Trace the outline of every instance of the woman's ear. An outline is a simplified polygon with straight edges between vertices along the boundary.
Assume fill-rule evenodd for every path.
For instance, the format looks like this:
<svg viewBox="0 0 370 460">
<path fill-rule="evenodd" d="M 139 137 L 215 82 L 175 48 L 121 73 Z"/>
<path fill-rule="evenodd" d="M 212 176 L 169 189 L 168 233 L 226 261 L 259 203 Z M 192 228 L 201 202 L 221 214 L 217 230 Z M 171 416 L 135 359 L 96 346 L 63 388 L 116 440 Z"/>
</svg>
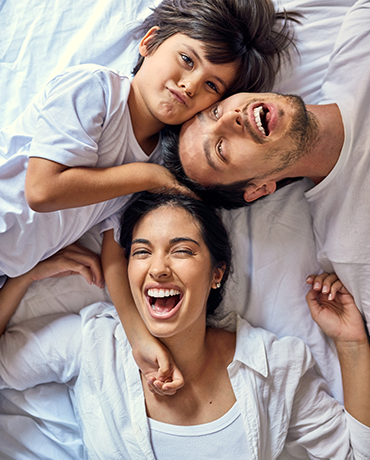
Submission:
<svg viewBox="0 0 370 460">
<path fill-rule="evenodd" d="M 149 52 L 148 51 L 148 46 L 151 42 L 153 38 L 156 34 L 159 29 L 159 26 L 155 26 L 148 30 L 148 31 L 145 35 L 140 42 L 139 47 L 139 51 L 140 55 L 144 57 L 148 56 Z"/>
<path fill-rule="evenodd" d="M 218 289 L 220 286 L 220 284 L 224 274 L 226 266 L 224 265 L 221 267 L 219 267 L 215 269 L 211 286 L 214 289 Z"/>
</svg>

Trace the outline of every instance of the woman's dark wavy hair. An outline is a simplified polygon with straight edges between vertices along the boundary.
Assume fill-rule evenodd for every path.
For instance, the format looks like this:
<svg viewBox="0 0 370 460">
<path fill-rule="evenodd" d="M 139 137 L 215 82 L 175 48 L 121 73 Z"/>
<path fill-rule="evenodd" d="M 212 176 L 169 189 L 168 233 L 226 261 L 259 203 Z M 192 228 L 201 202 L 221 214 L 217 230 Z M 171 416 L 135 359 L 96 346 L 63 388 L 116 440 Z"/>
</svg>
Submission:
<svg viewBox="0 0 370 460">
<path fill-rule="evenodd" d="M 177 33 L 182 33 L 193 39 L 203 41 L 207 60 L 215 64 L 224 64 L 234 62 L 238 65 L 235 79 L 223 97 L 242 91 L 248 91 L 253 92 L 270 90 L 284 57 L 289 58 L 288 48 L 293 42 L 294 35 L 291 22 L 298 22 L 299 13 L 289 12 L 284 10 L 277 12 L 271 0 L 163 0 L 153 11 L 140 26 L 135 29 L 135 36 L 142 37 L 151 28 L 155 26 L 160 27 L 148 47 L 148 52 L 153 52 L 167 39 Z M 133 70 L 133 75 L 138 72 L 143 62 L 144 58 L 140 55 L 138 61 Z"/>
<path fill-rule="evenodd" d="M 164 164 L 176 178 L 180 182 L 196 193 L 203 202 L 208 205 L 216 208 L 233 209 L 252 205 L 256 201 L 263 199 L 264 197 L 258 199 L 252 202 L 246 202 L 244 199 L 244 192 L 249 185 L 253 185 L 253 179 L 249 179 L 232 183 L 227 185 L 220 185 L 216 184 L 211 186 L 203 186 L 186 176 L 181 163 L 179 155 L 179 137 L 181 125 L 175 126 L 166 126 L 162 131 L 161 143 L 162 157 Z M 286 178 L 276 183 L 277 190 L 296 181 L 301 180 L 303 177 L 296 177 L 292 178 Z"/>
<path fill-rule="evenodd" d="M 225 271 L 221 283 L 221 287 L 217 289 L 211 289 L 207 302 L 207 316 L 213 315 L 222 300 L 223 296 L 224 287 L 231 270 L 232 254 L 231 246 L 227 232 L 220 216 L 214 208 L 207 206 L 202 202 L 190 197 L 169 192 L 157 194 L 153 194 L 148 192 L 144 192 L 134 195 L 125 208 L 121 218 L 120 245 L 125 249 L 125 253 L 128 260 L 130 256 L 133 232 L 136 225 L 140 219 L 150 212 L 161 207 L 165 206 L 184 209 L 194 218 L 198 225 L 203 239 L 209 251 L 211 262 L 213 268 L 225 267 Z"/>
</svg>

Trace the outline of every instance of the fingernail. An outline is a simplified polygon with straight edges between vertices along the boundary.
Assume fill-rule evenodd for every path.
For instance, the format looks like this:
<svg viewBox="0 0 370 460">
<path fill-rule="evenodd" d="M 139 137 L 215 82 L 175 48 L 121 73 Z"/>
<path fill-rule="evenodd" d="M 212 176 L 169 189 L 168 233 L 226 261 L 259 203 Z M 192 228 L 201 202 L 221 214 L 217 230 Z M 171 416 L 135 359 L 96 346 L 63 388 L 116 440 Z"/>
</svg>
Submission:
<svg viewBox="0 0 370 460">
<path fill-rule="evenodd" d="M 333 300 L 333 295 L 330 293 L 328 297 L 328 300 Z"/>
<path fill-rule="evenodd" d="M 318 282 L 317 281 L 314 285 L 314 289 L 319 290 L 320 288 L 320 283 Z"/>
<path fill-rule="evenodd" d="M 322 292 L 324 293 L 328 293 L 329 291 L 329 290 L 328 286 L 323 286 Z"/>
</svg>

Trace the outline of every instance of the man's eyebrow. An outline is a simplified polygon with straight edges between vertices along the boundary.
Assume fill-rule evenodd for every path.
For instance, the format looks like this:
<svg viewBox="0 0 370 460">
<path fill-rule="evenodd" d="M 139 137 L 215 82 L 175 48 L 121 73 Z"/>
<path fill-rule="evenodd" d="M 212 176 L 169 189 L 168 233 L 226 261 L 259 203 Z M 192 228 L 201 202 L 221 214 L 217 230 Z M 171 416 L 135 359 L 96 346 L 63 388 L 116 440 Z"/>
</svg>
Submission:
<svg viewBox="0 0 370 460">
<path fill-rule="evenodd" d="M 216 171 L 219 171 L 220 169 L 215 163 L 212 158 L 211 155 L 209 140 L 207 138 L 203 143 L 203 149 L 205 154 L 206 160 L 209 166 Z"/>
<path fill-rule="evenodd" d="M 201 58 L 197 52 L 191 45 L 187 44 L 184 43 L 183 46 L 187 48 L 188 48 L 189 52 L 190 50 L 200 62 L 203 63 L 204 59 Z M 228 87 L 228 84 L 221 78 L 216 75 L 213 75 L 212 78 L 213 78 L 219 82 L 220 84 L 226 88 Z"/>
<path fill-rule="evenodd" d="M 170 244 L 175 244 L 181 242 L 192 242 L 199 246 L 201 245 L 195 240 L 189 237 L 177 237 L 170 240 Z"/>
</svg>

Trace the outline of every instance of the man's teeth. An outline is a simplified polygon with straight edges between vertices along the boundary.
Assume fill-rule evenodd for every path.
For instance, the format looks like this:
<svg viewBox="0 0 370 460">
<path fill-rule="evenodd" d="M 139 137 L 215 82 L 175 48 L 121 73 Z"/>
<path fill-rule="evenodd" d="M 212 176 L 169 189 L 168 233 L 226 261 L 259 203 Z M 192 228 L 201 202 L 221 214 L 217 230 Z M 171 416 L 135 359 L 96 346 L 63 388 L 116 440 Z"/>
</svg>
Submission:
<svg viewBox="0 0 370 460">
<path fill-rule="evenodd" d="M 262 107 L 261 106 L 254 108 L 254 114 L 256 123 L 259 130 L 266 136 L 266 133 L 261 121 L 261 114 L 265 113 L 264 112 Z"/>
<path fill-rule="evenodd" d="M 173 296 L 180 295 L 180 291 L 172 289 L 171 290 L 157 289 L 149 289 L 148 291 L 148 295 L 151 297 L 157 298 L 161 298 Z"/>
</svg>

